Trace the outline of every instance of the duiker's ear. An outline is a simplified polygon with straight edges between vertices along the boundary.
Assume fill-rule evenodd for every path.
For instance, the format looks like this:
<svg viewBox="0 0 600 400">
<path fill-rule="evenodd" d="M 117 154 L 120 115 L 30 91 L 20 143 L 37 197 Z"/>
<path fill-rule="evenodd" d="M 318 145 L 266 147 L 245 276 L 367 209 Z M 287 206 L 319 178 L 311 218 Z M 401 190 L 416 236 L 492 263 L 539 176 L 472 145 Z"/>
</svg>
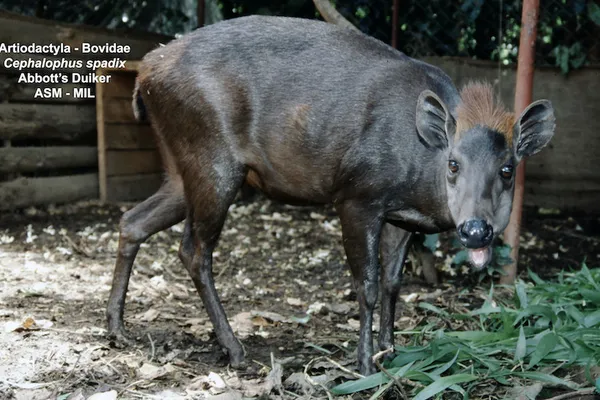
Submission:
<svg viewBox="0 0 600 400">
<path fill-rule="evenodd" d="M 416 113 L 416 126 L 419 135 L 427 145 L 441 149 L 446 148 L 456 129 L 456 123 L 443 101 L 434 93 L 429 90 L 425 90 L 420 95 L 418 99 Z"/>
<path fill-rule="evenodd" d="M 525 157 L 536 154 L 546 146 L 554 135 L 555 123 L 554 111 L 551 102 L 547 100 L 540 100 L 534 102 L 525 109 L 515 124 L 513 131 L 513 137 L 515 152 L 518 161 Z"/>
</svg>

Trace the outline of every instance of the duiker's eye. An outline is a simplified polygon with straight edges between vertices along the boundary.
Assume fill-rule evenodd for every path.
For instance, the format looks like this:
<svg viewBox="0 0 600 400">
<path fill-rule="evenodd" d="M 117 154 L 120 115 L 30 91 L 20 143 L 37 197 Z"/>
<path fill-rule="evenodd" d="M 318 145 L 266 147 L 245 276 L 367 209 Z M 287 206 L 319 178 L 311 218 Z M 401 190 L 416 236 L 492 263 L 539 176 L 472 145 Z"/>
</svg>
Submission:
<svg viewBox="0 0 600 400">
<path fill-rule="evenodd" d="M 448 165 L 448 167 L 451 173 L 457 173 L 459 170 L 459 164 L 454 160 L 449 160 Z"/>
<path fill-rule="evenodd" d="M 508 179 L 512 178 L 513 174 L 513 166 L 509 165 L 503 166 L 500 172 L 501 177 L 508 180 Z"/>
</svg>

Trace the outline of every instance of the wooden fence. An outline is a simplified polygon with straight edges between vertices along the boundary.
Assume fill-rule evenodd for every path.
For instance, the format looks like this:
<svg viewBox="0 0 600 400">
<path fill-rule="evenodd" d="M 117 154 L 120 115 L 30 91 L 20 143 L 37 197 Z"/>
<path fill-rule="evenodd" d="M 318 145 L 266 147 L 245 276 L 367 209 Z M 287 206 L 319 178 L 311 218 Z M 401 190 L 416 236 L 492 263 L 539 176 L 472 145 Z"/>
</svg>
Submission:
<svg viewBox="0 0 600 400">
<path fill-rule="evenodd" d="M 162 180 L 162 165 L 149 123 L 135 121 L 132 106 L 132 95 L 138 65 L 134 63 L 128 63 L 128 69 L 118 71 L 107 69 L 97 70 L 98 75 L 110 75 L 112 81 L 108 84 L 98 83 L 96 93 L 97 110 L 99 191 L 100 199 L 106 202 L 142 200 L 148 197 L 158 189 Z"/>
<path fill-rule="evenodd" d="M 5 68 L 5 59 L 10 58 L 15 60 L 66 59 L 79 60 L 115 58 L 116 54 L 83 54 L 78 51 L 58 56 L 0 53 L 0 209 L 7 209 L 52 203 L 61 203 L 84 199 L 99 198 L 99 189 L 96 114 L 96 102 L 94 98 L 77 98 L 70 96 L 47 98 L 41 97 L 33 98 L 37 87 L 48 87 L 61 89 L 63 93 L 72 93 L 74 88 L 88 88 L 95 94 L 94 83 L 36 84 L 18 83 L 19 71 Z M 130 53 L 117 56 L 129 60 L 138 60 L 161 43 L 171 41 L 170 37 L 151 34 L 143 34 L 58 23 L 0 11 L 0 43 L 11 44 L 56 44 L 65 43 L 77 48 L 85 42 L 99 45 L 116 43 L 130 46 Z M 119 164 L 127 163 L 135 165 L 135 161 L 123 154 L 109 161 L 111 168 L 119 169 Z M 29 69 L 23 72 L 55 73 L 94 72 L 84 69 L 42 70 Z M 116 131 L 113 136 L 121 138 L 123 144 L 136 128 L 124 127 L 121 132 Z M 110 106 L 122 113 L 130 112 L 131 108 L 123 107 L 127 100 L 123 100 Z"/>
</svg>

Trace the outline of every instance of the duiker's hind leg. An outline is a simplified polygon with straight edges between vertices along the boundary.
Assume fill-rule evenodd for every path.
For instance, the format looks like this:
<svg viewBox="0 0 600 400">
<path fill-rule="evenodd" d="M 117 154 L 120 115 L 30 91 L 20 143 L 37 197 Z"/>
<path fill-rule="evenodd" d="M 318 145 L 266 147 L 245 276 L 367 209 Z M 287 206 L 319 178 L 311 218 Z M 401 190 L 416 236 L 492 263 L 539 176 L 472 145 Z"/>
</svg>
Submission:
<svg viewBox="0 0 600 400">
<path fill-rule="evenodd" d="M 182 238 L 178 252 L 179 259 L 188 271 L 192 261 L 194 254 L 194 238 L 192 218 L 191 214 L 189 212 L 185 221 L 184 230 Z"/>
<path fill-rule="evenodd" d="M 181 260 L 187 268 L 212 323 L 218 340 L 223 349 L 228 353 L 230 362 L 234 366 L 240 366 L 244 360 L 244 350 L 234 334 L 219 298 L 215 287 L 212 271 L 212 253 L 217 244 L 228 210 L 244 180 L 245 174 L 243 168 L 236 169 L 229 166 L 221 171 L 227 171 L 227 176 L 216 177 L 205 174 L 193 178 L 199 183 L 191 187 L 186 187 L 186 195 L 190 206 L 186 226 L 179 252 Z M 192 253 L 191 262 L 187 261 Z"/>
<path fill-rule="evenodd" d="M 123 312 L 126 294 L 134 260 L 141 244 L 148 238 L 158 232 L 168 228 L 184 219 L 186 212 L 186 205 L 182 188 L 178 184 L 168 181 L 152 196 L 132 209 L 124 213 L 120 223 L 120 234 L 118 251 L 111 290 L 106 311 L 109 336 L 124 341 L 128 340 L 123 322 Z"/>
</svg>

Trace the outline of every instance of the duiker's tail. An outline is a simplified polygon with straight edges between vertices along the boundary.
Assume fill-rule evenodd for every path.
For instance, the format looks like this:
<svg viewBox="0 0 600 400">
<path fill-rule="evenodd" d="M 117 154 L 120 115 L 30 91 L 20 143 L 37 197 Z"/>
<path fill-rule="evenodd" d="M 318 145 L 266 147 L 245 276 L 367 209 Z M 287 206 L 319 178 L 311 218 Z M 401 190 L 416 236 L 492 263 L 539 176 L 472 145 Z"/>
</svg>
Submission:
<svg viewBox="0 0 600 400">
<path fill-rule="evenodd" d="M 165 144 L 164 140 L 157 127 L 153 126 L 152 132 L 153 131 L 155 139 L 161 158 L 165 173 L 166 184 L 172 185 L 173 192 L 179 192 L 183 193 L 183 187 L 181 177 L 178 171 L 176 162 L 169 149 Z M 133 94 L 133 99 L 132 103 L 134 115 L 137 121 L 142 122 L 150 122 L 148 116 L 148 110 L 145 105 L 140 92 L 140 83 L 139 79 L 136 79 Z"/>
<path fill-rule="evenodd" d="M 134 115 L 137 121 L 142 122 L 147 120 L 147 111 L 140 93 L 139 82 L 136 78 L 133 94 L 133 101 L 132 103 Z"/>
</svg>

